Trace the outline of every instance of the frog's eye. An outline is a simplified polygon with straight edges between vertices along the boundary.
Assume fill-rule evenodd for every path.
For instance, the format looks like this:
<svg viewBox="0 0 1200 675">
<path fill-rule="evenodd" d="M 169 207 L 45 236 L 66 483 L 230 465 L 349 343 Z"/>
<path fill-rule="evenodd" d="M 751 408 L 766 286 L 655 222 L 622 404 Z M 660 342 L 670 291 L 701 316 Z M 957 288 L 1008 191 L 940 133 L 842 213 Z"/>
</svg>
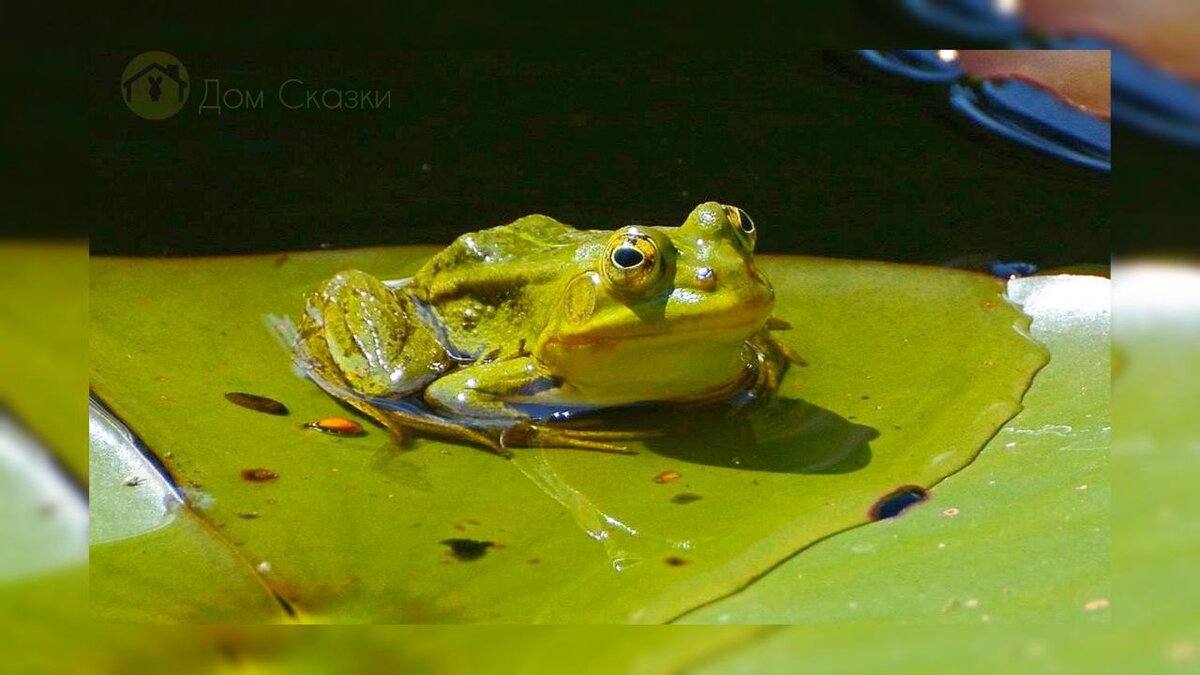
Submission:
<svg viewBox="0 0 1200 675">
<path fill-rule="evenodd" d="M 615 235 L 609 242 L 603 267 L 605 276 L 612 286 L 621 290 L 635 290 L 647 287 L 657 281 L 661 267 L 658 248 L 653 239 L 634 228 L 630 228 Z"/>
<path fill-rule="evenodd" d="M 740 239 L 745 242 L 750 250 L 753 250 L 756 240 L 756 230 L 754 222 L 746 212 L 739 207 L 731 206 L 724 206 L 725 211 L 728 218 Z"/>
</svg>

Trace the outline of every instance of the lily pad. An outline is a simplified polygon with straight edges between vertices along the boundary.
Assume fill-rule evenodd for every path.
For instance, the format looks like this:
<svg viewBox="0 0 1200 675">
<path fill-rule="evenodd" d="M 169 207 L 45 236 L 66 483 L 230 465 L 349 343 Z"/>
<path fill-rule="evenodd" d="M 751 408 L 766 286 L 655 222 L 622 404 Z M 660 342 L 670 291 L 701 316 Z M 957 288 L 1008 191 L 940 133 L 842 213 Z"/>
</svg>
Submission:
<svg viewBox="0 0 1200 675">
<path fill-rule="evenodd" d="M 285 349 L 267 328 L 268 316 L 296 315 L 305 292 L 340 269 L 353 267 L 393 278 L 411 273 L 434 251 L 428 248 L 401 248 L 213 259 L 95 259 L 92 266 L 92 385 L 94 393 L 145 441 L 181 486 L 206 495 L 191 504 L 212 533 L 234 546 L 245 561 L 269 564 L 261 579 L 306 621 L 662 622 L 742 588 L 800 548 L 865 521 L 876 499 L 902 485 L 930 486 L 962 468 L 1013 413 L 1046 353 L 1024 334 L 1027 319 L 1003 299 L 1004 284 L 990 277 L 946 269 L 792 257 L 762 257 L 761 267 L 777 288 L 777 314 L 797 327 L 782 338 L 811 364 L 789 372 L 777 401 L 747 414 L 727 417 L 660 411 L 667 435 L 634 444 L 635 457 L 543 448 L 520 451 L 512 463 L 472 448 L 422 438 L 400 450 L 375 426 L 363 437 L 338 437 L 305 430 L 302 423 L 348 412 L 292 371 Z M 147 563 L 133 556 L 92 576 L 93 591 L 148 571 L 157 544 L 142 537 Z M 288 416 L 268 415 L 228 403 L 229 391 L 265 396 L 287 405 Z M 180 597 L 203 606 L 217 591 L 180 583 Z M 474 540 L 483 551 L 479 556 L 455 556 L 452 540 Z M 246 470 L 267 470 L 271 480 L 246 480 Z M 673 470 L 680 478 L 659 483 L 655 477 Z"/>
<path fill-rule="evenodd" d="M 78 489 L 64 476 L 52 457 L 36 439 L 4 411 L 0 409 L 0 585 L 23 582 L 33 578 L 75 567 L 86 561 L 87 507 Z"/>
<path fill-rule="evenodd" d="M 1051 620 L 1106 623 L 1110 617 L 1109 562 L 1109 280 L 1099 277 L 1062 275 L 1012 280 L 1008 293 L 1032 318 L 1031 334 L 1050 349 L 1051 359 L 1024 398 L 1024 409 L 992 439 L 973 464 L 934 487 L 930 499 L 899 518 L 878 522 L 821 542 L 791 559 L 742 592 L 685 616 L 683 621 L 702 623 L 801 623 L 854 620 L 924 620 L 973 623 Z"/>
<path fill-rule="evenodd" d="M 91 540 L 90 573 L 102 581 L 91 586 L 92 617 L 109 621 L 148 623 L 191 623 L 287 621 L 286 608 L 262 582 L 251 562 L 244 559 L 228 541 L 211 531 L 152 462 L 121 423 L 93 404 L 90 417 L 92 479 L 90 484 Z"/>
<path fill-rule="evenodd" d="M 0 410 L 0 636 L 0 648 L 6 653 L 6 667 L 14 672 L 42 672 L 28 665 L 41 660 L 41 651 L 26 651 L 61 646 L 61 634 L 54 632 L 58 620 L 73 615 L 80 616 L 87 596 L 87 505 L 82 493 L 39 440 L 5 411 Z M 78 654 L 78 649 L 68 648 L 62 651 Z"/>
<path fill-rule="evenodd" d="M 88 252 L 86 243 L 5 243 L 0 248 L 0 269 L 4 270 L 0 283 L 0 406 L 31 431 L 78 480 L 86 483 L 88 466 L 83 427 L 77 423 L 86 409 L 82 394 L 87 386 L 88 302 L 87 290 Z"/>
</svg>

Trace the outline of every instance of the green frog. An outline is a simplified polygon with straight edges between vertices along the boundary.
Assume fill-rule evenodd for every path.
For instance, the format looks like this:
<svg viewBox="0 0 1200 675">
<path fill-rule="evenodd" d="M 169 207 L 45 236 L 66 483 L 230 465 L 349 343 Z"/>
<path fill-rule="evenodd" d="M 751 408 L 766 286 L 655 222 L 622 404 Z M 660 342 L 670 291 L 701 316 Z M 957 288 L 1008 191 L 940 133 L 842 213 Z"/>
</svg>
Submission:
<svg viewBox="0 0 1200 675">
<path fill-rule="evenodd" d="M 754 264 L 755 224 L 742 209 L 709 201 L 694 209 L 680 227 L 628 226 L 612 231 L 579 230 L 543 215 L 532 215 L 503 226 L 465 234 L 427 262 L 411 278 L 388 282 L 356 269 L 339 272 L 308 296 L 295 345 L 296 362 L 320 387 L 380 422 L 400 440 L 411 430 L 473 443 L 507 457 L 510 447 L 544 445 L 622 452 L 620 441 L 637 433 L 615 429 L 581 429 L 569 421 L 587 412 L 640 404 L 702 404 L 773 395 L 789 363 L 803 361 L 769 333 L 790 326 L 772 317 L 773 287 Z"/>
</svg>

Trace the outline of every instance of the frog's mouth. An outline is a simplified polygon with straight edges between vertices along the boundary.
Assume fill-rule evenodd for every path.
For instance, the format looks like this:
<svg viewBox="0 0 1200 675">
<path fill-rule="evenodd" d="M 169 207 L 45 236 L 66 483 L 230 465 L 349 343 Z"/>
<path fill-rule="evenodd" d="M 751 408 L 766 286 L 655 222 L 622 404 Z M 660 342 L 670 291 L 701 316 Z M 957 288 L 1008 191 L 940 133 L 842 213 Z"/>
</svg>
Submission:
<svg viewBox="0 0 1200 675">
<path fill-rule="evenodd" d="M 615 332 L 606 330 L 594 330 L 573 334 L 559 335 L 555 341 L 571 345 L 611 342 L 634 342 L 648 340 L 678 339 L 682 341 L 706 338 L 725 338 L 738 335 L 747 338 L 754 334 L 766 323 L 767 315 L 737 321 L 708 319 L 683 322 L 672 322 L 666 325 L 647 325 L 643 328 L 627 328 Z"/>
<path fill-rule="evenodd" d="M 636 308 L 621 308 L 608 320 L 598 317 L 576 331 L 561 331 L 550 340 L 568 345 L 623 342 L 656 341 L 683 342 L 701 339 L 724 341 L 745 339 L 759 331 L 768 319 L 773 309 L 773 296 L 769 293 L 747 299 L 738 304 L 684 317 L 664 315 L 661 306 L 656 313 L 638 312 Z M 632 309 L 634 316 L 628 314 Z"/>
</svg>

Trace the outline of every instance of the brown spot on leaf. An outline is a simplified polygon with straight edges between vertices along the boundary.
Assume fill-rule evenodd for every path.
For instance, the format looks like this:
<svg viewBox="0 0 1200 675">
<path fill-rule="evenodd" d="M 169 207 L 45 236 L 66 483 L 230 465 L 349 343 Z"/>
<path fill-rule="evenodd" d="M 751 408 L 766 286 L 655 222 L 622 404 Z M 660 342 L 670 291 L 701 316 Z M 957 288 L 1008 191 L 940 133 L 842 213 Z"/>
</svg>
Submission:
<svg viewBox="0 0 1200 675">
<path fill-rule="evenodd" d="M 279 401 L 258 395 L 241 392 L 230 392 L 225 394 L 225 398 L 229 401 L 237 405 L 256 411 L 274 415 L 287 415 L 289 411 L 285 405 Z"/>
<path fill-rule="evenodd" d="M 689 561 L 681 557 L 677 556 L 670 556 L 664 559 L 664 561 L 668 566 L 677 567 L 682 566 L 688 564 Z"/>
<path fill-rule="evenodd" d="M 486 554 L 488 549 L 496 545 L 494 542 L 460 538 L 451 538 L 440 541 L 440 543 L 449 547 L 451 555 L 461 561 L 472 561 L 480 559 Z"/>
<path fill-rule="evenodd" d="M 244 480 L 252 482 L 265 482 L 274 480 L 278 478 L 278 474 L 270 469 L 262 468 L 250 468 L 242 470 L 241 475 Z"/>
<path fill-rule="evenodd" d="M 679 472 L 671 470 L 665 471 L 658 474 L 653 478 L 656 483 L 668 483 L 677 480 L 682 476 Z"/>
</svg>

